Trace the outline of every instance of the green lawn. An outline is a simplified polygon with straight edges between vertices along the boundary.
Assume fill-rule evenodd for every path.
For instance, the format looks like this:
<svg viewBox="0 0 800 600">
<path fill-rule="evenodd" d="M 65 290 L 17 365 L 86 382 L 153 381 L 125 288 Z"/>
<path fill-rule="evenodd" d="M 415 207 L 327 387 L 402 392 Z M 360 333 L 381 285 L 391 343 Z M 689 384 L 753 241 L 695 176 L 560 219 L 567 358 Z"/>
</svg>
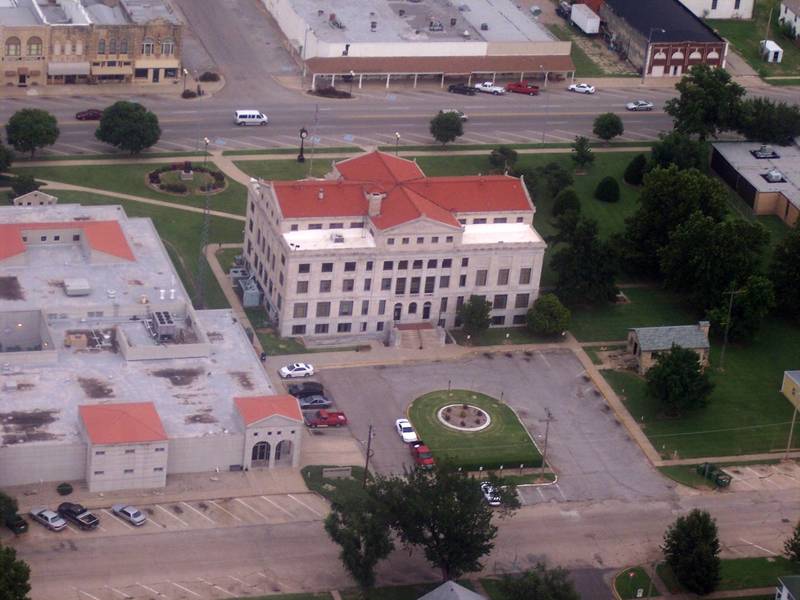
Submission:
<svg viewBox="0 0 800 600">
<path fill-rule="evenodd" d="M 273 155 L 297 155 L 299 151 L 299 146 L 295 148 L 273 148 L 229 150 L 223 151 L 223 156 L 242 156 L 268 154 Z M 358 153 L 363 152 L 363 148 L 356 146 L 345 146 L 343 147 L 315 147 L 315 153 Z M 306 145 L 305 151 L 305 155 L 309 160 L 310 156 L 310 149 Z"/>
<path fill-rule="evenodd" d="M 313 161 L 313 169 L 311 161 L 307 159 L 305 163 L 299 163 L 295 160 L 291 160 L 235 161 L 235 165 L 244 172 L 251 176 L 269 180 L 294 180 L 306 178 L 310 175 L 316 177 L 321 177 L 330 171 L 332 162 L 340 160 L 346 157 L 339 157 L 332 159 L 317 159 Z"/>
<path fill-rule="evenodd" d="M 682 303 L 679 295 L 654 287 L 626 288 L 622 290 L 629 300 L 628 303 L 607 304 L 595 307 L 579 307 L 572 310 L 572 317 L 570 332 L 581 342 L 626 340 L 629 327 L 636 327 L 691 324 L 697 321 L 696 315 Z"/>
<path fill-rule="evenodd" d="M 663 418 L 659 408 L 645 393 L 644 380 L 629 372 L 604 371 L 603 374 L 616 391 L 622 395 L 630 413 L 639 423 L 644 416 L 643 430 L 659 452 L 670 459 L 676 450 L 680 458 L 711 456 L 730 456 L 748 453 L 778 451 L 786 447 L 792 411 L 791 405 L 779 392 L 783 371 L 795 368 L 800 351 L 800 326 L 775 318 L 768 318 L 754 342 L 748 346 L 730 345 L 726 355 L 725 372 L 712 371 L 715 388 L 708 405 L 677 418 Z M 720 342 L 712 339 L 711 368 L 719 363 Z M 800 445 L 800 431 L 795 427 L 793 447 Z"/>
<path fill-rule="evenodd" d="M 684 485 L 698 489 L 713 489 L 715 486 L 711 481 L 698 474 L 696 470 L 697 464 L 693 465 L 686 465 L 662 467 L 657 468 L 664 475 L 675 481 Z M 743 461 L 719 462 L 713 463 L 719 467 L 736 467 L 750 465 L 778 464 L 779 460 L 775 460 L 753 461 Z"/>
<path fill-rule="evenodd" d="M 422 583 L 407 585 L 379 587 L 375 589 L 371 597 L 377 600 L 416 600 L 423 595 L 440 586 L 442 582 L 436 582 L 434 583 Z M 341 596 L 343 600 L 361 600 L 362 597 L 356 589 L 341 591 Z M 458 580 L 457 583 L 470 590 L 475 590 L 470 582 L 465 580 Z"/>
<path fill-rule="evenodd" d="M 202 215 L 165 207 L 155 206 L 132 201 L 74 191 L 59 190 L 55 192 L 61 204 L 78 203 L 86 205 L 107 204 L 123 206 L 128 217 L 147 217 L 151 218 L 170 255 L 176 270 L 194 303 L 196 299 L 195 282 L 200 251 L 200 233 L 202 225 Z M 213 216 L 210 221 L 209 242 L 241 242 L 243 223 Z M 206 261 L 203 259 L 206 287 L 206 307 L 211 308 L 229 308 L 228 303 Z"/>
<path fill-rule="evenodd" d="M 429 393 L 414 400 L 408 411 L 409 418 L 421 438 L 429 447 L 436 458 L 467 470 L 476 470 L 482 466 L 486 469 L 494 469 L 501 465 L 517 467 L 521 464 L 528 466 L 540 466 L 542 457 L 514 412 L 507 406 L 488 396 L 467 390 L 443 390 Z M 445 405 L 454 404 L 460 405 L 465 402 L 478 407 L 491 415 L 491 425 L 482 431 L 469 433 L 453 430 L 442 425 L 437 418 L 437 411 Z"/>
<path fill-rule="evenodd" d="M 778 29 L 777 24 L 779 13 L 780 0 L 756 0 L 755 5 L 754 16 L 753 20 L 708 20 L 707 24 L 728 40 L 737 52 L 757 71 L 763 76 L 795 76 L 800 75 L 800 49 L 788 39 L 782 36 Z M 763 40 L 769 18 L 770 9 L 772 9 L 772 17 L 770 31 L 770 38 L 776 41 L 784 51 L 782 62 L 777 64 L 773 63 L 765 63 L 760 56 L 759 40 Z"/>
<path fill-rule="evenodd" d="M 223 270 L 226 272 L 233 266 L 235 257 L 241 255 L 243 252 L 242 248 L 229 248 L 227 249 L 219 250 L 215 253 L 218 261 Z"/>
<path fill-rule="evenodd" d="M 322 469 L 332 465 L 312 465 L 304 467 L 300 472 L 308 489 L 321 495 L 329 500 L 340 490 L 345 492 L 352 491 L 359 493 L 362 489 L 362 485 L 364 473 L 364 468 L 360 466 L 351 466 L 352 478 L 327 479 L 322 477 Z"/>
<path fill-rule="evenodd" d="M 772 587 L 776 585 L 778 577 L 784 575 L 800 575 L 800 564 L 793 563 L 784 557 L 783 556 L 771 557 L 729 559 L 722 559 L 720 571 L 721 579 L 718 589 L 719 591 L 738 590 Z M 671 570 L 664 562 L 657 566 L 658 575 L 672 593 L 679 593 L 681 589 Z"/>
<path fill-rule="evenodd" d="M 496 328 L 490 328 L 482 333 L 467 340 L 467 335 L 462 329 L 456 329 L 449 331 L 458 344 L 463 345 L 481 346 L 500 345 L 508 343 L 510 345 L 555 342 L 561 341 L 561 337 L 557 336 L 556 338 L 533 335 L 526 327 L 498 327 Z"/>
<path fill-rule="evenodd" d="M 625 570 L 615 578 L 615 586 L 618 593 L 622 600 L 629 600 L 642 597 L 646 598 L 659 595 L 647 573 L 640 567 L 636 567 Z M 643 590 L 642 595 L 637 595 L 638 590 Z"/>
<path fill-rule="evenodd" d="M 29 167 L 16 166 L 11 171 L 20 174 L 29 174 L 41 179 L 66 183 L 145 197 L 173 203 L 202 207 L 205 203 L 205 194 L 183 196 L 164 193 L 150 187 L 147 183 L 147 173 L 165 164 L 134 163 L 130 164 Z M 223 192 L 209 194 L 209 202 L 212 210 L 244 215 L 246 207 L 246 187 L 229 179 L 227 187 Z M 218 169 L 212 161 L 205 165 L 211 169 Z"/>
</svg>

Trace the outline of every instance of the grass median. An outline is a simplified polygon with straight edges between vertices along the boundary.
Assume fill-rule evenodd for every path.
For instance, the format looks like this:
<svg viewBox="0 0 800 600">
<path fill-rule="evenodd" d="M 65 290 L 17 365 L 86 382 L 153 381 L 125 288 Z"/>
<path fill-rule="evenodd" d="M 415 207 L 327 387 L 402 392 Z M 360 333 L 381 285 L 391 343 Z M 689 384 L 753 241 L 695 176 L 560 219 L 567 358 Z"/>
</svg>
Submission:
<svg viewBox="0 0 800 600">
<path fill-rule="evenodd" d="M 776 585 L 778 576 L 795 575 L 800 575 L 800 564 L 792 562 L 781 556 L 769 557 L 725 559 L 720 560 L 720 573 L 721 579 L 717 591 L 745 590 L 772 587 Z M 670 567 L 665 563 L 660 563 L 655 571 L 671 593 L 681 593 L 682 589 Z"/>
</svg>

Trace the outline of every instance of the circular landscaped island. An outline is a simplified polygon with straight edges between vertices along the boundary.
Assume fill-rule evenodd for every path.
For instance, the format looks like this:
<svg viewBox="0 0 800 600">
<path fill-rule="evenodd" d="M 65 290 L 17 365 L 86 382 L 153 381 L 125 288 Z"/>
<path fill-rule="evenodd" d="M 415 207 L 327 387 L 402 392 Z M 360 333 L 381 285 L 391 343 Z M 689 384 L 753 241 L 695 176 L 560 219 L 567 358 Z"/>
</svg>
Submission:
<svg viewBox="0 0 800 600">
<path fill-rule="evenodd" d="M 541 455 L 518 417 L 509 406 L 490 396 L 469 390 L 441 390 L 428 393 L 415 399 L 410 406 L 408 415 L 420 438 L 430 449 L 437 461 L 446 462 L 469 471 L 490 470 L 505 468 L 535 467 L 541 465 Z"/>
</svg>

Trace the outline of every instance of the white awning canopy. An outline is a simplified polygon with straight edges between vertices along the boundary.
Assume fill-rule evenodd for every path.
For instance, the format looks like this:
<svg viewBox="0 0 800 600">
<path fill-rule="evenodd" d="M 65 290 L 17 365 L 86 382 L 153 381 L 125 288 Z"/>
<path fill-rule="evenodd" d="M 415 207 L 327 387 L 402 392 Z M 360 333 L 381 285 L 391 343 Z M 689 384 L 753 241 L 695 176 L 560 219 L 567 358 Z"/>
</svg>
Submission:
<svg viewBox="0 0 800 600">
<path fill-rule="evenodd" d="M 48 65 L 48 75 L 56 76 L 65 75 L 90 75 L 90 62 L 70 62 L 58 63 L 50 62 Z"/>
</svg>

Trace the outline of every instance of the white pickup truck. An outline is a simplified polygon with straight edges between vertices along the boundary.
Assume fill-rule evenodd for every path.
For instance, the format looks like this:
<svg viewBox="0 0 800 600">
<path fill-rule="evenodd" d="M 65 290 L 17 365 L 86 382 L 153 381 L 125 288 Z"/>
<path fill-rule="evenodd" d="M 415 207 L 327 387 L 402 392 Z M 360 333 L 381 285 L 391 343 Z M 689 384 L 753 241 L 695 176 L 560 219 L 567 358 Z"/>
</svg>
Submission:
<svg viewBox="0 0 800 600">
<path fill-rule="evenodd" d="M 495 85 L 495 84 L 489 81 L 474 85 L 476 90 L 485 93 L 489 93 L 495 95 L 501 95 L 506 93 L 506 89 L 504 87 Z"/>
</svg>

